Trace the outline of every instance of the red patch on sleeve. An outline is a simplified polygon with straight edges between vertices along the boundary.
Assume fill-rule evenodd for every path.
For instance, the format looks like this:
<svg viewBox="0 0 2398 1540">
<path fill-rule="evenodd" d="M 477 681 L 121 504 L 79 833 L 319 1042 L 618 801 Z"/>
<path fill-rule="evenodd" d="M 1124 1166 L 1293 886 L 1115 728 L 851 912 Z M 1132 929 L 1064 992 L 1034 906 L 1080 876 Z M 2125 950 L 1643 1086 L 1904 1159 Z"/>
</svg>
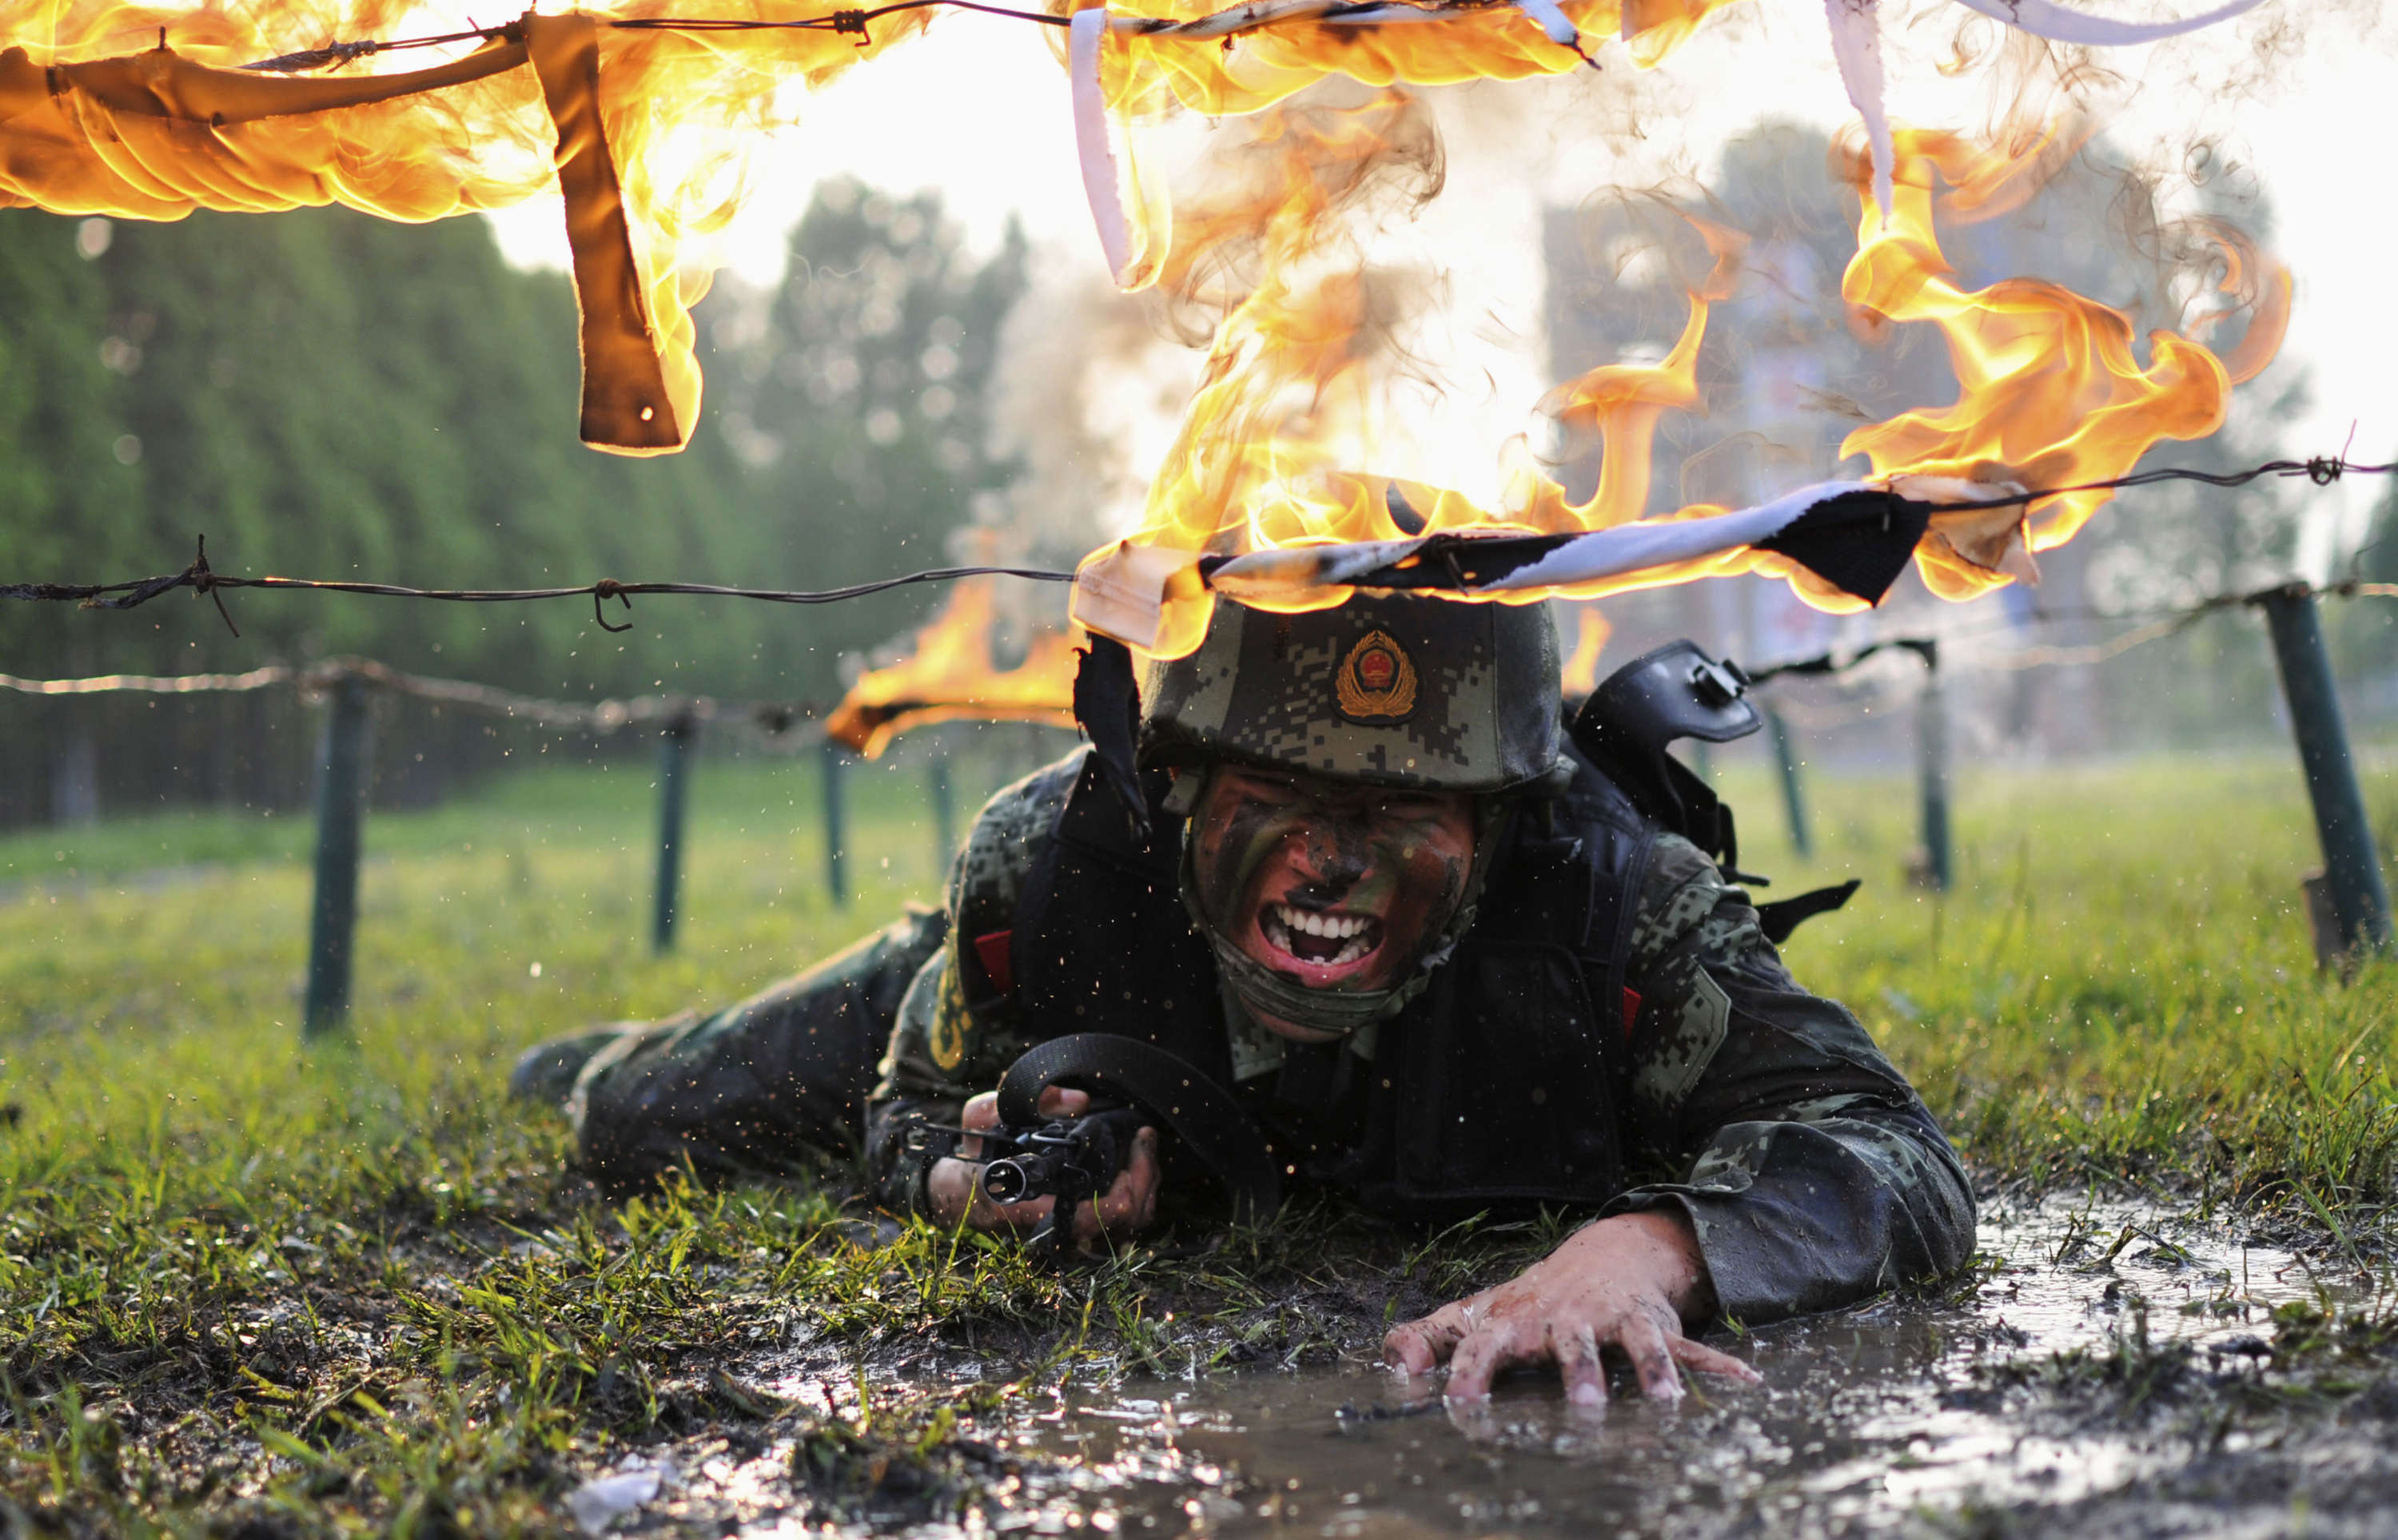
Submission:
<svg viewBox="0 0 2398 1540">
<path fill-rule="evenodd" d="M 1013 992 L 1012 962 L 1010 949 L 1013 929 L 991 931 L 976 937 L 973 943 L 975 951 L 986 973 L 1000 993 L 1006 994 Z"/>
<path fill-rule="evenodd" d="M 1634 1030 L 1637 1017 L 1641 1006 L 1641 995 L 1626 986 L 1622 992 L 1622 1014 L 1624 1036 L 1629 1038 Z"/>
</svg>

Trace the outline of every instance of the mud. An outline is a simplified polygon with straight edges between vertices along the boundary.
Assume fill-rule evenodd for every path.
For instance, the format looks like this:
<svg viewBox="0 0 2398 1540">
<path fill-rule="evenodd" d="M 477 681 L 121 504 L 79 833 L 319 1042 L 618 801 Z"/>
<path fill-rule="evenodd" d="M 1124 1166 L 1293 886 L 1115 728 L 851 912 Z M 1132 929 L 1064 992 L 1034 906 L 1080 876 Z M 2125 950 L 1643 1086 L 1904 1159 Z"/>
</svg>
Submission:
<svg viewBox="0 0 2398 1540">
<path fill-rule="evenodd" d="M 1889 1299 L 1852 1311 L 1755 1331 L 1731 1345 L 1767 1376 L 1754 1388 L 1707 1381 L 1677 1410 L 1623 1394 L 1600 1413 L 1569 1412 L 1553 1375 L 1518 1374 L 1480 1409 L 1460 1410 L 1380 1369 L 1368 1328 L 1332 1363 L 1157 1377 L 1128 1373 L 963 1402 L 907 1439 L 875 1435 L 874 1384 L 760 1360 L 746 1382 L 788 1411 L 751 1429 L 667 1444 L 644 1458 L 665 1469 L 653 1498 L 608 1520 L 615 1532 L 767 1535 L 825 1533 L 1419 1535 L 2031 1535 L 2067 1537 L 2398 1533 L 2398 1356 L 2387 1328 L 2390 1302 L 2362 1267 L 2250 1243 L 2186 1212 L 2055 1198 L 1992 1208 L 1982 1223 L 1983 1266 L 1944 1299 Z M 980 1382 L 1008 1367 L 951 1357 L 942 1366 L 954 1385 Z"/>
</svg>

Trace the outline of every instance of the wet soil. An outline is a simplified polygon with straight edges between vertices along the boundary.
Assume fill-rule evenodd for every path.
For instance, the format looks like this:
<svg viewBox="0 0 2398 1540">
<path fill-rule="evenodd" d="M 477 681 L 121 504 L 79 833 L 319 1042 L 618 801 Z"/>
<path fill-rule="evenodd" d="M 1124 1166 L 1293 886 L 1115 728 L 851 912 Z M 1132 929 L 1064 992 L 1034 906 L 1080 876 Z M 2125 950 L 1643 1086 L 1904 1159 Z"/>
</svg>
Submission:
<svg viewBox="0 0 2398 1540">
<path fill-rule="evenodd" d="M 2066 1537 L 2398 1534 L 2398 1354 L 2386 1329 L 2390 1303 L 2354 1262 L 2302 1258 L 2173 1209 L 2053 1198 L 1991 1205 L 1982 1225 L 1983 1266 L 1943 1299 L 1887 1299 L 1855 1310 L 1759 1329 L 1731 1345 L 1767 1376 L 1758 1387 L 1707 1382 L 1673 1410 L 1624 1394 L 1597 1414 L 1569 1412 L 1551 1374 L 1511 1378 L 1482 1409 L 1448 1408 L 1425 1385 L 1397 1382 L 1374 1362 L 1379 1324 L 1360 1320 L 1326 1361 L 1161 1377 L 1122 1373 L 960 1406 L 904 1440 L 874 1434 L 873 1386 L 827 1373 L 806 1354 L 749 1364 L 747 1383 L 790 1410 L 748 1429 L 662 1444 L 638 1464 L 659 1474 L 649 1501 L 587 1516 L 617 1532 L 766 1535 L 807 1533 L 1422 1535 L 2030 1535 Z M 968 1385 L 1005 1368 L 935 1351 L 915 1367 Z"/>
</svg>

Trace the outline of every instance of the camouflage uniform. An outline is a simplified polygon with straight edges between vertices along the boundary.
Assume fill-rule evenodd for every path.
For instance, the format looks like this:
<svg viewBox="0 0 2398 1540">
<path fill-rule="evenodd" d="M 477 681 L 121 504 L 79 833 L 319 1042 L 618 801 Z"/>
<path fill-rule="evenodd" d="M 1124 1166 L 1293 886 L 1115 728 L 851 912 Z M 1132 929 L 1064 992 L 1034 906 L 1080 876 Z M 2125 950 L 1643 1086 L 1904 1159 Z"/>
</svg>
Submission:
<svg viewBox="0 0 2398 1540">
<path fill-rule="evenodd" d="M 571 1102 L 586 1165 L 620 1180 L 686 1163 L 705 1172 L 777 1172 L 863 1144 L 874 1195 L 894 1212 L 923 1208 L 926 1179 L 967 1096 L 993 1088 L 1013 1058 L 1042 1038 L 1084 1028 L 1142 1036 L 1160 1015 L 1191 1063 L 1227 1078 L 1293 1172 L 1377 1206 L 1407 1184 L 1360 1182 L 1361 1151 L 1475 1139 L 1453 1191 L 1557 1193 L 1603 1213 L 1671 1206 L 1691 1223 L 1725 1316 L 1751 1322 L 1832 1306 L 1961 1265 L 1974 1241 L 1974 1199 L 1955 1156 L 1918 1098 L 1847 1011 L 1801 990 L 1783 966 L 1748 899 L 1697 846 L 1643 821 L 1596 762 L 1559 743 L 1554 647 L 1540 613 L 1388 597 L 1300 616 L 1223 615 L 1198 654 L 1152 673 L 1141 753 L 1159 834 L 1138 863 L 1087 861 L 1101 783 L 1083 749 L 998 794 L 980 813 L 952 872 L 946 914 L 915 916 L 812 972 L 721 1014 L 626 1030 L 583 1067 Z M 1329 1045 L 1296 1045 L 1257 1025 L 1183 912 L 1172 872 L 1181 838 L 1161 768 L 1232 759 L 1382 784 L 1474 792 L 1502 819 L 1479 912 L 1461 910 L 1462 948 L 1420 997 L 1392 990 L 1394 1012 Z M 1526 993 L 1545 1013 L 1516 1013 L 1516 988 L 1561 952 L 1535 931 L 1611 937 L 1603 957 L 1569 957 L 1566 987 Z M 1560 1151 L 1562 1180 L 1513 1179 L 1531 1150 Z M 865 1059 L 887 1042 L 868 1113 Z M 1186 1190 L 1168 1145 L 1165 1198 Z"/>
<path fill-rule="evenodd" d="M 1691 1220 L 1725 1316 L 1752 1323 L 1839 1306 L 1906 1280 L 1939 1276 L 1961 1265 L 1974 1245 L 1974 1201 L 1954 1154 L 1920 1102 L 1849 1011 L 1798 986 L 1760 931 L 1749 898 L 1688 841 L 1667 835 L 1655 841 L 1634 909 L 1632 980 L 1641 998 L 1626 1127 L 1637 1163 L 1659 1179 L 1627 1189 L 1602 1212 L 1676 1207 Z M 997 794 L 978 818 L 951 875 L 950 940 L 918 974 L 903 1001 L 875 1097 L 868 1165 L 880 1201 L 899 1212 L 922 1206 L 925 1172 L 941 1142 L 912 1137 L 925 1124 L 954 1124 L 964 1098 L 992 1087 L 1016 1055 L 1048 1034 L 1018 1019 L 1003 998 L 970 998 L 959 949 L 1012 924 L 1017 896 L 1080 770 L 1080 752 Z M 1347 1108 L 1290 1105 L 1276 1091 L 1297 1050 L 1254 1025 L 1229 998 L 1223 1004 L 1241 1097 L 1300 1170 L 1337 1146 Z M 1371 1052 L 1372 1037 L 1363 1033 L 1331 1052 Z"/>
</svg>

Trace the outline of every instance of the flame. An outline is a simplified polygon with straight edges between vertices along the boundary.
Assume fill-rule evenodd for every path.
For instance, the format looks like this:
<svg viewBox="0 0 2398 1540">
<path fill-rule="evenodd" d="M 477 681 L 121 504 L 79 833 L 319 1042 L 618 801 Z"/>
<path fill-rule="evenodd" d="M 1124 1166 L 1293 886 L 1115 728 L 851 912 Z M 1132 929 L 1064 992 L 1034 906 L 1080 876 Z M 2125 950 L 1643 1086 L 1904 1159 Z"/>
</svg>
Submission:
<svg viewBox="0 0 2398 1540">
<path fill-rule="evenodd" d="M 1596 605 L 1579 604 L 1571 609 L 1576 629 L 1573 646 L 1561 665 L 1562 692 L 1568 699 L 1587 696 L 1599 683 L 1598 665 L 1602 650 L 1612 631 L 1610 624 Z"/>
<path fill-rule="evenodd" d="M 525 20 L 516 40 L 447 49 L 472 78 L 409 77 L 441 60 L 439 49 L 369 56 L 331 73 L 291 77 L 235 72 L 244 63 L 330 43 L 429 33 L 446 24 L 409 0 L 343 0 L 268 6 L 111 4 L 104 0 L 7 0 L 0 11 L 0 205 L 168 221 L 202 208 L 258 212 L 339 202 L 387 219 L 414 222 L 505 207 L 557 187 L 567 153 L 555 81 L 522 35 L 573 32 L 586 15 L 622 20 L 693 12 L 680 0 L 634 0 L 593 12 Z M 744 147 L 793 115 L 784 87 L 815 87 L 923 29 L 929 11 L 878 21 L 869 43 L 823 30 L 702 33 L 595 27 L 596 78 L 565 81 L 568 95 L 594 108 L 579 141 L 609 164 L 628 246 L 600 293 L 586 268 L 586 208 L 571 212 L 589 363 L 595 313 L 655 357 L 643 367 L 666 395 L 608 448 L 646 454 L 680 447 L 697 415 L 701 387 L 691 313 L 711 276 L 685 246 L 724 223 L 745 186 Z M 788 19 L 802 12 L 767 0 L 709 0 L 708 17 Z M 330 93 L 353 96 L 375 84 L 403 93 L 320 111 L 311 105 Z M 244 105 L 231 114 L 209 106 L 231 97 Z"/>
<path fill-rule="evenodd" d="M 996 579 L 976 578 L 961 581 L 934 620 L 916 634 L 912 653 L 900 662 L 866 673 L 853 685 L 825 724 L 828 736 L 871 758 L 879 757 L 897 735 L 911 729 L 949 720 L 1014 720 L 1071 728 L 1078 632 L 1043 631 L 1034 636 L 1022 663 L 1004 671 L 996 667 L 991 651 L 998 621 Z"/>
<path fill-rule="evenodd" d="M 1501 507 L 1483 511 L 1461 495 L 1342 470 L 1380 457 L 1371 369 L 1354 339 L 1374 329 L 1369 293 L 1340 216 L 1378 163 L 1407 156 L 1408 99 L 1389 93 L 1351 114 L 1269 113 L 1257 132 L 1274 173 L 1245 201 L 1185 222 L 1165 276 L 1188 280 L 1238 232 L 1258 241 L 1262 273 L 1218 329 L 1202 384 L 1155 484 L 1136 542 L 1164 551 L 1224 554 L 1459 529 L 1568 532 L 1610 528 L 1640 517 L 1650 497 L 1651 440 L 1663 412 L 1701 407 L 1696 369 L 1711 303 L 1734 292 L 1745 243 L 1739 233 L 1691 218 L 1713 259 L 1712 271 L 1688 292 L 1689 316 L 1676 345 L 1657 364 L 1605 364 L 1549 393 L 1541 408 L 1567 429 L 1596 434 L 1603 447 L 1600 482 L 1590 500 L 1575 504 L 1520 439 L 1506 450 Z M 1975 219 L 2019 206 L 2069 153 L 2076 128 L 2065 124 L 1983 147 L 1950 133 L 1899 133 L 1893 211 L 1885 223 L 1872 197 L 1862 155 L 1845 156 L 1846 177 L 1860 194 L 1859 249 L 1844 273 L 1842 293 L 1866 327 L 1929 322 L 1945 334 L 1960 393 L 1950 407 L 1912 409 L 1850 434 L 1841 452 L 1866 456 L 1873 475 L 1927 501 L 1972 502 L 2026 488 L 2068 487 L 2122 475 L 2158 440 L 2201 438 L 2222 423 L 2231 384 L 2258 371 L 2278 348 L 2288 310 L 2289 276 L 2223 225 L 2200 227 L 2219 251 L 2231 307 L 2202 318 L 2189 333 L 2152 331 L 2144 366 L 2126 315 L 2045 280 L 2018 276 L 1974 291 L 1959 288 L 1936 241 L 1933 212 Z M 1933 593 L 1962 600 L 2032 572 L 2028 553 L 2062 544 L 2111 494 L 2080 490 L 2006 509 L 1938 512 L 1915 556 Z M 1783 580 L 1817 609 L 1850 613 L 1866 605 L 1783 556 L 1745 548 L 1596 583 L 1492 596 L 1509 603 L 1604 595 L 1745 572 Z M 1189 651 L 1204 634 L 1213 597 L 1196 580 L 1167 583 L 1153 651 L 1165 657 Z M 2250 320 L 2240 346 L 2219 358 L 2198 337 L 2225 315 L 2244 308 Z M 1341 603 L 1348 589 L 1313 586 L 1251 604 L 1302 610 Z M 1393 490 L 1421 518 L 1410 526 L 1393 517 Z M 1663 518 L 1692 518 L 1729 511 L 1692 503 Z M 1086 557 L 1085 572 L 1120 547 Z"/>
<path fill-rule="evenodd" d="M 2254 376 L 2278 349 L 2287 315 L 2288 275 L 2276 267 L 2268 273 L 2245 338 L 2229 364 L 2192 337 L 2161 328 L 2149 334 L 2149 363 L 2137 359 L 2128 315 L 2046 280 L 2016 276 L 1974 291 L 1960 288 L 1937 245 L 1933 216 L 1935 180 L 1981 203 L 2013 166 L 2044 154 L 2058 135 L 2046 132 L 2008 152 L 1978 149 L 1956 135 L 1916 131 L 1899 134 L 1896 191 L 1887 222 L 1868 196 L 1860 200 L 1859 248 L 1843 275 L 1842 295 L 1869 323 L 1930 321 L 1943 331 L 1960 394 L 1951 407 L 1913 410 L 1850 433 L 1841 452 L 1867 455 L 1876 475 L 1950 476 L 1975 482 L 2065 487 L 2122 475 L 2156 441 L 2202 438 L 2222 425 L 2234 381 Z M 2031 552 L 2067 542 L 2113 493 L 2093 489 L 2041 499 L 2024 515 L 2006 509 L 1977 517 L 1943 516 L 1917 553 L 1919 569 L 1933 593 L 1966 599 L 2011 581 L 1997 558 L 2019 529 Z M 2210 226 L 2225 257 L 2225 290 L 2239 290 L 2261 259 L 2225 226 Z M 1851 181 L 1865 174 L 1852 156 Z"/>
<path fill-rule="evenodd" d="M 831 28 L 691 32 L 610 25 L 682 16 L 788 22 L 828 15 L 815 0 L 633 0 L 512 22 L 507 35 L 441 50 L 362 54 L 307 75 L 242 74 L 240 65 L 330 45 L 380 42 L 473 21 L 410 0 L 290 0 L 268 7 L 217 0 L 168 5 L 111 0 L 0 0 L 0 206 L 171 221 L 200 208 L 258 212 L 339 202 L 388 219 L 419 221 L 508 206 L 563 183 L 583 314 L 586 441 L 624 453 L 667 453 L 687 442 L 702 396 L 692 313 L 712 277 L 698 239 L 723 226 L 746 191 L 748 149 L 795 118 L 800 97 L 927 28 L 931 9 L 878 17 L 863 36 Z M 1362 28 L 1303 20 L 1233 39 L 1123 35 L 1106 53 L 1103 94 L 1119 114 L 1151 116 L 1179 104 L 1215 114 L 1255 112 L 1334 72 L 1374 84 L 1554 74 L 1582 62 L 1514 6 L 1496 4 L 1436 20 Z M 1580 0 L 1566 7 L 1585 29 L 1622 29 L 1637 64 L 1652 65 L 1722 0 Z M 1147 7 L 1138 0 L 1124 14 L 1192 20 L 1216 7 L 1216 0 Z"/>
<path fill-rule="evenodd" d="M 1179 108 L 1216 116 L 1260 113 L 1334 74 L 1372 87 L 1447 85 L 1476 79 L 1516 80 L 1584 68 L 1581 56 L 1548 40 L 1536 20 L 1512 4 L 1501 4 L 1422 20 L 1365 27 L 1300 20 L 1230 38 L 1117 34 L 1102 62 L 1102 82 L 1110 106 L 1131 116 L 1153 115 Z M 1589 40 L 1621 34 L 1636 68 L 1653 68 L 1692 33 L 1700 21 L 1732 0 L 1566 0 L 1561 8 Z M 1113 15 L 1190 21 L 1222 11 L 1229 0 L 1127 0 L 1109 7 Z"/>
<path fill-rule="evenodd" d="M 1186 301 L 1222 301 L 1240 288 L 1235 270 L 1253 266 L 1255 275 L 1218 325 L 1199 385 L 1149 491 L 1138 542 L 1158 548 L 1230 554 L 1301 544 L 1397 538 L 1410 530 L 1394 520 L 1391 489 L 1426 529 L 1461 528 L 1487 521 L 1483 513 L 1459 493 L 1350 474 L 1380 438 L 1377 365 L 1392 323 L 1375 277 L 1364 269 L 1346 218 L 1379 200 L 1422 201 L 1439 185 L 1437 144 L 1422 104 L 1403 92 L 1385 90 L 1354 109 L 1271 108 L 1255 124 L 1244 186 L 1181 217 L 1175 246 L 1161 272 L 1161 285 Z M 1195 647 L 1206 623 L 1206 592 L 1192 584 L 1177 609 L 1176 640 L 1161 651 L 1173 656 Z M 1340 602 L 1340 590 L 1258 601 L 1269 608 L 1306 609 Z"/>
</svg>

